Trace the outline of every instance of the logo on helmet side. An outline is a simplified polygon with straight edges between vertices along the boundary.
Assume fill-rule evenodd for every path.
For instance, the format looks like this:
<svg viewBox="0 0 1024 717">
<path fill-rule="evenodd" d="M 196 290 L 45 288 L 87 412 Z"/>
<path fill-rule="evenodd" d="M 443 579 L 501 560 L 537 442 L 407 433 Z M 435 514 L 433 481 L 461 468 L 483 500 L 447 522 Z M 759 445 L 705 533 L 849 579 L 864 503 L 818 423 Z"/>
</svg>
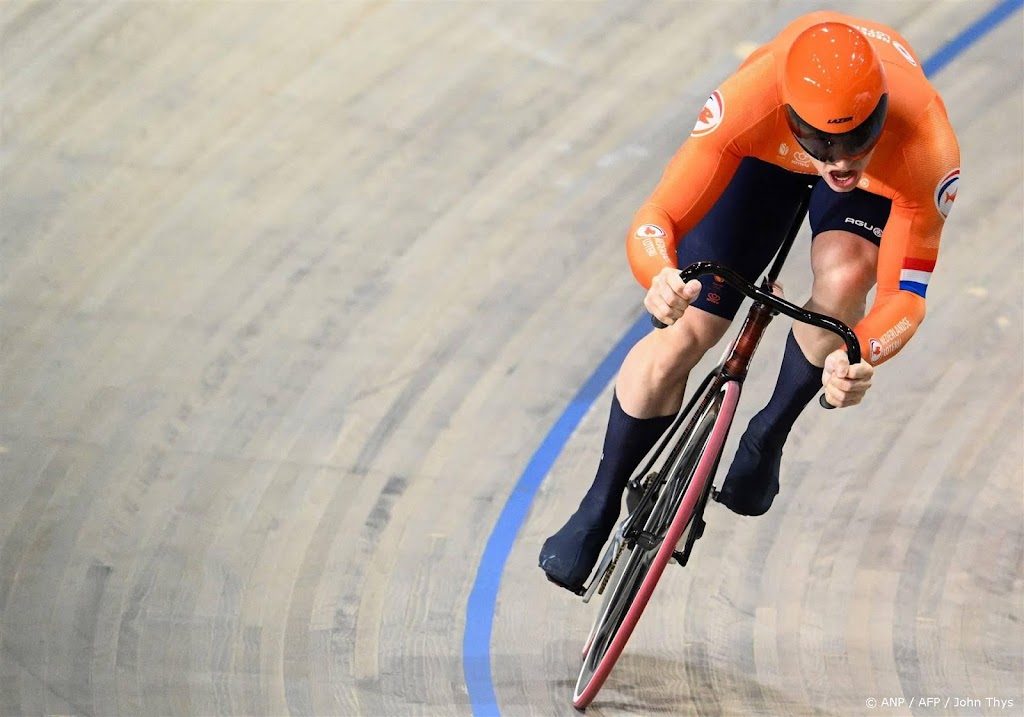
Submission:
<svg viewBox="0 0 1024 717">
<path fill-rule="evenodd" d="M 936 188 L 934 197 L 935 205 L 937 209 L 944 219 L 947 217 L 955 201 L 958 190 L 958 182 L 960 173 L 960 169 L 956 168 L 945 175 L 939 182 Z"/>
<path fill-rule="evenodd" d="M 827 123 L 830 124 L 841 124 L 849 122 L 853 120 L 853 116 L 849 116 L 847 117 L 843 117 L 839 118 L 829 119 Z"/>
<path fill-rule="evenodd" d="M 696 137 L 703 136 L 712 132 L 720 125 L 724 116 L 724 99 L 720 92 L 716 90 L 708 99 L 699 115 L 696 124 L 690 135 Z"/>
</svg>

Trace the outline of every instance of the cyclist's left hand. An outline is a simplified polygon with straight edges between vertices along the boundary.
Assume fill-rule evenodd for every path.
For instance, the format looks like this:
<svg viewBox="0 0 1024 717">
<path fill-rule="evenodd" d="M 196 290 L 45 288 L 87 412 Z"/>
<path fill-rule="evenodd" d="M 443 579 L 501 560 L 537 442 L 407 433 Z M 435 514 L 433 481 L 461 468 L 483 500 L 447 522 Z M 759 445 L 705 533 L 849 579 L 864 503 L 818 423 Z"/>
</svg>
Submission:
<svg viewBox="0 0 1024 717">
<path fill-rule="evenodd" d="M 839 349 L 830 354 L 826 359 L 822 376 L 825 397 L 832 406 L 839 407 L 846 407 L 855 405 L 861 402 L 866 391 L 870 388 L 874 371 L 874 367 L 862 360 L 859 364 L 851 365 L 844 349 Z"/>
</svg>

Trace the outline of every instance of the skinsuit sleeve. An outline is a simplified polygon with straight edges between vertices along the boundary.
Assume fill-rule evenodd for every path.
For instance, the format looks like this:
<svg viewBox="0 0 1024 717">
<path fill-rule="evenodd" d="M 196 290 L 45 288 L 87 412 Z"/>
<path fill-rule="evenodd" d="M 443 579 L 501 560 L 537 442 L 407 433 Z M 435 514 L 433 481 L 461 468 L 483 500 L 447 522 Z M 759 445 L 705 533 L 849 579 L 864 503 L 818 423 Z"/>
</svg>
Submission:
<svg viewBox="0 0 1024 717">
<path fill-rule="evenodd" d="M 745 156 L 750 156 L 752 149 L 767 128 L 774 126 L 779 105 L 773 57 L 767 52 L 757 51 L 711 95 L 704 106 L 690 135 L 670 161 L 657 187 L 635 215 L 627 239 L 627 253 L 633 274 L 644 288 L 649 288 L 653 279 L 664 267 L 676 267 L 677 241 L 698 223 L 722 194 Z"/>
<path fill-rule="evenodd" d="M 875 365 L 892 358 L 914 334 L 924 318 L 926 289 L 937 260 L 940 237 L 948 213 L 956 197 L 959 183 L 959 147 L 940 99 L 936 96 L 927 107 L 917 126 L 916 138 L 901 150 L 906 191 L 893 197 L 891 212 L 881 239 L 877 271 L 877 293 L 870 311 L 854 329 L 863 347 L 866 360 Z"/>
</svg>

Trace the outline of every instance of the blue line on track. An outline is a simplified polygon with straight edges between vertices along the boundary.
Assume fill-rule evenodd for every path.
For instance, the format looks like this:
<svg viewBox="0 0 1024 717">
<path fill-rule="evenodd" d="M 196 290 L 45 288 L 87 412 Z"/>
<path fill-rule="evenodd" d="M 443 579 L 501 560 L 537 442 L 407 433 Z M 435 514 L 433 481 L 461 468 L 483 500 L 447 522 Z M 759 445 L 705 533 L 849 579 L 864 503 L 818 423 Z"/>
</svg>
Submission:
<svg viewBox="0 0 1024 717">
<path fill-rule="evenodd" d="M 649 318 L 645 314 L 625 334 L 587 380 L 556 422 L 524 470 L 507 501 L 487 542 L 468 601 L 463 646 L 463 668 L 470 702 L 475 717 L 501 717 L 492 680 L 490 646 L 495 609 L 502 573 L 516 537 L 528 513 L 531 504 L 542 482 L 570 437 L 584 416 L 615 374 L 629 349 L 650 330 Z M 1024 5 L 1024 0 L 1004 0 L 940 49 L 923 64 L 923 71 L 930 77 L 946 67 L 949 63 Z"/>
<path fill-rule="evenodd" d="M 494 611 L 502 573 L 513 543 L 541 483 L 583 417 L 614 375 L 631 347 L 646 334 L 650 326 L 649 319 L 644 315 L 619 341 L 581 388 L 552 428 L 524 470 L 496 523 L 481 559 L 474 586 L 469 597 L 463 647 L 463 665 L 473 713 L 477 717 L 500 715 L 491 678 L 490 645 Z"/>
<path fill-rule="evenodd" d="M 925 61 L 922 67 L 926 75 L 931 77 L 946 67 L 950 62 L 1019 9 L 1024 5 L 1024 0 L 1005 0 L 999 4 L 937 51 L 932 57 Z"/>
</svg>

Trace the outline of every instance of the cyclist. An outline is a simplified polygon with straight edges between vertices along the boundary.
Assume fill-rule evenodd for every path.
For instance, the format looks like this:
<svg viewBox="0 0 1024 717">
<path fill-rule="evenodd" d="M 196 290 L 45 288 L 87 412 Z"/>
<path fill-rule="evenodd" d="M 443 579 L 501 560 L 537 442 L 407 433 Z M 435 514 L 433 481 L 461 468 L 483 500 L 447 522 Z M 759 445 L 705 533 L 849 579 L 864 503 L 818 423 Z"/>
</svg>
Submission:
<svg viewBox="0 0 1024 717">
<path fill-rule="evenodd" d="M 943 104 L 906 40 L 887 26 L 824 10 L 801 16 L 751 55 L 708 99 L 692 132 L 670 162 L 658 186 L 636 214 L 627 238 L 627 253 L 634 276 L 647 290 L 645 308 L 669 327 L 651 332 L 629 351 L 617 378 L 601 460 L 593 483 L 569 521 L 543 544 L 539 564 L 551 581 L 579 593 L 617 521 L 626 481 L 680 410 L 687 375 L 702 356 L 722 338 L 744 297 L 717 279 L 682 283 L 677 268 L 701 259 L 720 262 L 754 282 L 772 258 L 794 220 L 800 200 L 809 192 L 813 286 L 806 308 L 834 316 L 852 326 L 867 354 L 861 364 L 851 365 L 834 334 L 798 323 L 789 335 L 774 395 L 747 427 L 717 499 L 732 511 L 749 517 L 766 513 L 778 491 L 782 447 L 798 415 L 821 388 L 832 406 L 845 407 L 859 403 L 870 386 L 874 367 L 893 357 L 915 333 L 924 316 L 926 287 L 935 264 L 942 227 L 958 190 L 959 148 Z M 872 308 L 865 314 L 867 293 L 878 283 Z"/>
</svg>

